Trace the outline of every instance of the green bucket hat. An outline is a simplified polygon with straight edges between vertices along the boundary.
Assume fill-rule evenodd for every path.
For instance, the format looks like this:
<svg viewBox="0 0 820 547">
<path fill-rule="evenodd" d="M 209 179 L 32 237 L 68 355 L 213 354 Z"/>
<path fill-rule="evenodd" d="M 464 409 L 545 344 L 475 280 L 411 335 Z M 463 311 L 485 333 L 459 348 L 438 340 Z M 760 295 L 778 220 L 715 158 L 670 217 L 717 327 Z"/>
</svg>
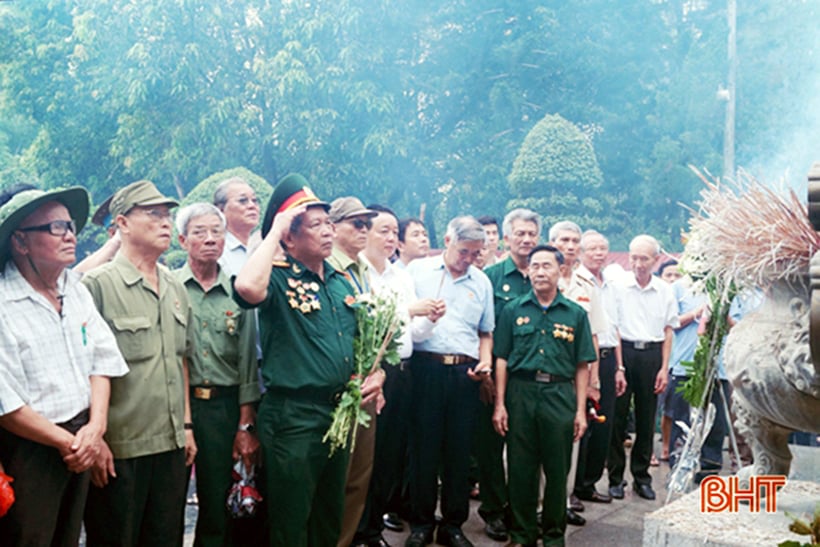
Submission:
<svg viewBox="0 0 820 547">
<path fill-rule="evenodd" d="M 10 237 L 24 219 L 45 203 L 56 201 L 61 203 L 68 209 L 70 217 L 74 220 L 78 234 L 88 221 L 89 205 L 89 197 L 87 191 L 81 187 L 71 187 L 69 188 L 44 191 L 38 189 L 26 190 L 16 194 L 0 208 L 0 265 L 4 265 L 10 256 Z"/>
</svg>

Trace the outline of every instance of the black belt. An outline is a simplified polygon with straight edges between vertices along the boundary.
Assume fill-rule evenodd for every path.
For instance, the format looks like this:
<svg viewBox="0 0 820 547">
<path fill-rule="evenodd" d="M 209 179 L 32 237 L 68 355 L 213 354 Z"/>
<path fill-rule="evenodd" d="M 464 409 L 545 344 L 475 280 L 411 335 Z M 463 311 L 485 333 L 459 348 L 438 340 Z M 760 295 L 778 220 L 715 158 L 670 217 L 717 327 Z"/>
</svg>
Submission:
<svg viewBox="0 0 820 547">
<path fill-rule="evenodd" d="M 658 348 L 662 346 L 663 342 L 643 341 L 634 341 L 622 340 L 622 344 L 627 347 L 640 351 Z"/>
<path fill-rule="evenodd" d="M 601 359 L 605 359 L 609 357 L 610 355 L 614 353 L 614 348 L 600 348 L 599 354 L 600 358 Z"/>
<path fill-rule="evenodd" d="M 307 400 L 322 404 L 330 404 L 335 406 L 340 402 L 345 390 L 345 386 L 333 388 L 327 387 L 314 387 L 307 386 L 295 389 L 278 387 L 269 387 L 264 396 L 272 396 L 276 398 L 286 398 Z"/>
<path fill-rule="evenodd" d="M 572 382 L 574 378 L 547 373 L 539 371 L 517 371 L 509 373 L 512 378 L 542 383 L 557 383 Z"/>
<path fill-rule="evenodd" d="M 239 390 L 239 386 L 191 386 L 191 396 L 196 399 L 203 400 L 210 400 L 227 397 L 234 397 L 238 395 Z"/>
<path fill-rule="evenodd" d="M 436 361 L 447 366 L 452 366 L 476 362 L 478 359 L 462 354 L 444 354 L 422 351 L 420 351 L 415 353 L 420 357 L 427 359 Z"/>
</svg>

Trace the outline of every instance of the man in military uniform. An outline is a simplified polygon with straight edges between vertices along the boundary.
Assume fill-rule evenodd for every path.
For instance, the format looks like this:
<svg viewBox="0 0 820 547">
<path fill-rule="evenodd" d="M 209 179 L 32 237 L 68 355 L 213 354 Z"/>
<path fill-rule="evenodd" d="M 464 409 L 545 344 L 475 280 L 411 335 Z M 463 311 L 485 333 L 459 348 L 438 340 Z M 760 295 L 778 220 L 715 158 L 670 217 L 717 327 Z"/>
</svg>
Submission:
<svg viewBox="0 0 820 547">
<path fill-rule="evenodd" d="M 254 470 L 259 444 L 255 432 L 255 404 L 259 398 L 255 341 L 256 333 L 255 315 L 238 307 L 232 298 L 230 280 L 218 261 L 223 252 L 226 236 L 225 218 L 215 206 L 207 203 L 195 203 L 179 211 L 176 221 L 180 244 L 188 253 L 187 263 L 174 273 L 186 287 L 192 305 L 194 322 L 193 343 L 189 350 L 191 411 L 198 450 L 196 461 L 199 508 L 194 541 L 197 545 L 218 547 L 231 544 L 232 520 L 226 510 L 225 495 L 230 487 L 233 461 L 241 459 L 249 472 Z"/>
<path fill-rule="evenodd" d="M 485 533 L 492 539 L 504 542 L 507 538 L 507 529 L 505 521 L 508 498 L 503 458 L 504 440 L 493 428 L 492 418 L 495 406 L 495 389 L 487 392 L 482 389 L 482 403 L 476 426 L 475 451 L 478 462 L 481 505 L 478 512 L 485 521 Z M 540 216 L 533 211 L 525 209 L 514 209 L 505 216 L 502 224 L 504 241 L 510 252 L 505 259 L 484 270 L 493 287 L 495 317 L 497 322 L 504 307 L 508 302 L 530 291 L 531 287 L 527 273 L 529 252 L 537 245 L 541 229 Z"/>
<path fill-rule="evenodd" d="M 557 248 L 563 255 L 565 262 L 562 266 L 559 281 L 559 289 L 564 296 L 579 305 L 587 312 L 593 336 L 593 341 L 597 354 L 598 344 L 598 336 L 607 329 L 607 320 L 598 289 L 594 282 L 579 275 L 576 266 L 579 256 L 582 231 L 576 223 L 569 221 L 559 221 L 552 226 L 549 231 L 550 244 Z M 583 504 L 572 492 L 568 502 L 567 517 L 568 523 L 574 525 L 584 525 L 586 520 L 576 513 L 584 510 Z M 600 384 L 598 360 L 596 359 L 590 366 L 588 389 L 589 396 L 598 402 L 600 398 Z M 575 476 L 579 465 L 583 468 L 584 462 L 578 461 L 579 445 L 574 445 L 573 450 L 572 467 L 570 471 L 569 491 L 573 492 Z"/>
<path fill-rule="evenodd" d="M 354 369 L 353 341 L 356 331 L 355 311 L 345 302 L 353 293 L 346 279 L 327 262 L 332 250 L 334 229 L 328 215 L 329 206 L 314 195 L 301 175 L 289 174 L 279 182 L 268 205 L 262 227 L 262 242 L 234 280 L 234 297 L 243 308 L 258 307 L 263 354 L 262 375 L 267 390 L 258 409 L 257 428 L 262 446 L 266 477 L 271 546 L 334 546 L 340 534 L 348 453 L 342 449 L 329 458 L 329 445 L 321 441 L 332 422 L 332 413 Z M 365 402 L 376 399 L 378 392 L 365 394 Z M 286 253 L 285 261 L 274 261 L 283 248 Z"/>
<path fill-rule="evenodd" d="M 573 440 L 577 441 L 586 429 L 586 386 L 589 374 L 587 363 L 597 359 L 586 312 L 558 292 L 558 280 L 563 257 L 554 246 L 537 246 L 530 254 L 528 273 L 534 290 L 506 304 L 494 336 L 496 363 L 496 408 L 493 419 L 497 432 L 508 440 L 509 492 L 512 516 L 511 545 L 536 545 L 538 534 L 536 514 L 538 501 L 538 469 L 543 468 L 546 484 L 543 496 L 543 545 L 563 545 L 566 526 L 566 486 Z"/>
<path fill-rule="evenodd" d="M 130 371 L 124 377 L 112 379 L 108 426 L 105 438 L 107 447 L 92 472 L 92 487 L 89 493 L 85 519 L 88 544 L 161 545 L 179 545 L 182 540 L 187 474 L 187 466 L 192 464 L 196 453 L 188 395 L 188 367 L 184 356 L 190 339 L 191 311 L 185 288 L 158 260 L 171 244 L 172 228 L 170 208 L 177 205 L 176 201 L 162 195 L 150 181 L 138 181 L 120 190 L 112 198 L 110 209 L 122 238 L 121 248 L 112 261 L 85 274 L 83 281 L 91 293 L 96 306 L 113 331 Z M 114 473 L 110 472 L 112 457 Z"/>
</svg>

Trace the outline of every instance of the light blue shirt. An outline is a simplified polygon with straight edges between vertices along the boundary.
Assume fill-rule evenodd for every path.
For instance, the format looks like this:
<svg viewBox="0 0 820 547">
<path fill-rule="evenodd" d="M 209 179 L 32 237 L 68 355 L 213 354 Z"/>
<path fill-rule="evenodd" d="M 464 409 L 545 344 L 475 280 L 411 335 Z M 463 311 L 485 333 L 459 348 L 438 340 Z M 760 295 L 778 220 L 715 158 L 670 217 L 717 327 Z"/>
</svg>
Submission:
<svg viewBox="0 0 820 547">
<path fill-rule="evenodd" d="M 495 323 L 492 285 L 487 276 L 478 268 L 471 266 L 465 274 L 455 280 L 444 266 L 443 255 L 411 261 L 406 270 L 414 280 L 417 298 L 444 299 L 447 313 L 436 322 L 432 336 L 420 342 L 415 342 L 413 350 L 447 354 L 463 354 L 478 359 L 479 355 L 479 332 L 492 333 Z"/>
<path fill-rule="evenodd" d="M 699 321 L 695 320 L 686 325 L 675 330 L 672 349 L 670 357 L 670 372 L 676 376 L 687 376 L 686 368 L 680 362 L 685 361 L 692 361 L 699 341 L 698 330 Z M 676 302 L 679 316 L 696 309 L 707 301 L 706 295 L 702 293 L 694 294 L 691 288 L 689 280 L 684 278 L 675 282 L 672 287 Z"/>
</svg>

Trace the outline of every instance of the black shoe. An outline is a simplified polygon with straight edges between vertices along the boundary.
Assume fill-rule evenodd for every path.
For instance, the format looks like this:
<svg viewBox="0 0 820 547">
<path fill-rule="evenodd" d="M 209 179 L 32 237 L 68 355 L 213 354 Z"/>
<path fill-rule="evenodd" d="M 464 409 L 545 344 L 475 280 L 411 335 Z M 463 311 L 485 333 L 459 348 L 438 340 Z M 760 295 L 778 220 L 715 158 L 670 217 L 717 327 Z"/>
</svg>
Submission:
<svg viewBox="0 0 820 547">
<path fill-rule="evenodd" d="M 391 531 L 400 532 L 404 531 L 404 525 L 402 521 L 399 517 L 397 513 L 391 513 L 385 513 L 383 516 L 383 522 L 385 527 Z"/>
<path fill-rule="evenodd" d="M 568 508 L 575 512 L 584 512 L 584 505 L 580 500 L 575 494 L 571 494 L 569 498 L 569 503 Z"/>
<path fill-rule="evenodd" d="M 430 543 L 432 543 L 432 531 L 428 532 L 420 531 L 413 531 L 407 539 L 405 543 L 405 547 L 426 547 Z"/>
<path fill-rule="evenodd" d="M 443 546 L 456 547 L 474 547 L 473 543 L 468 540 L 464 535 L 461 530 L 447 530 L 439 527 L 436 539 L 437 543 Z"/>
<path fill-rule="evenodd" d="M 578 499 L 598 503 L 611 503 L 613 497 L 608 494 L 600 493 L 593 489 L 591 492 L 578 492 L 576 495 Z"/>
<path fill-rule="evenodd" d="M 623 499 L 625 495 L 623 483 L 615 486 L 610 486 L 609 491 L 609 496 L 614 499 Z"/>
<path fill-rule="evenodd" d="M 508 533 L 507 528 L 502 518 L 498 517 L 497 518 L 489 520 L 484 527 L 485 534 L 490 538 L 496 541 L 506 541 L 508 538 Z"/>
<path fill-rule="evenodd" d="M 586 524 L 586 519 L 585 519 L 576 513 L 571 509 L 567 508 L 566 513 L 567 523 L 571 525 L 578 526 L 582 526 Z"/>
<path fill-rule="evenodd" d="M 354 542 L 351 547 L 391 547 L 389 543 L 380 535 L 379 538 L 368 541 L 364 541 Z"/>
<path fill-rule="evenodd" d="M 642 498 L 649 500 L 655 500 L 656 498 L 655 493 L 649 484 L 638 484 L 636 483 L 632 486 L 636 494 Z"/>
</svg>

